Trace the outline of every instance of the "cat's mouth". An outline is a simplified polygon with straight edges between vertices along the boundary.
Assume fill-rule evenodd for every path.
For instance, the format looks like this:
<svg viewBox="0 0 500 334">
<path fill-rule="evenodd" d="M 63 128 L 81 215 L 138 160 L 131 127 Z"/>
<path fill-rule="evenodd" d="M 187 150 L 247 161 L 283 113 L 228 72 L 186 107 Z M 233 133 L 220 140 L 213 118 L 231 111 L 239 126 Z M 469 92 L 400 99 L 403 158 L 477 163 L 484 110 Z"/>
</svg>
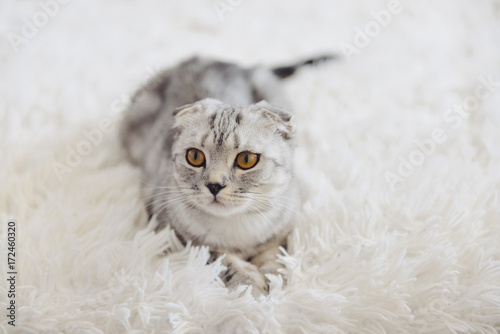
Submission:
<svg viewBox="0 0 500 334">
<path fill-rule="evenodd" d="M 196 207 L 197 206 L 205 212 L 211 214 L 215 216 L 224 217 L 230 216 L 236 214 L 240 212 L 242 208 L 238 205 L 235 205 L 231 202 L 226 199 L 220 198 L 216 196 L 203 203 L 204 202 L 195 202 Z"/>
<path fill-rule="evenodd" d="M 209 203 L 212 205 L 214 205 L 218 207 L 226 207 L 226 204 L 222 203 L 221 201 L 216 198 L 218 197 L 214 197 L 212 201 Z"/>
</svg>

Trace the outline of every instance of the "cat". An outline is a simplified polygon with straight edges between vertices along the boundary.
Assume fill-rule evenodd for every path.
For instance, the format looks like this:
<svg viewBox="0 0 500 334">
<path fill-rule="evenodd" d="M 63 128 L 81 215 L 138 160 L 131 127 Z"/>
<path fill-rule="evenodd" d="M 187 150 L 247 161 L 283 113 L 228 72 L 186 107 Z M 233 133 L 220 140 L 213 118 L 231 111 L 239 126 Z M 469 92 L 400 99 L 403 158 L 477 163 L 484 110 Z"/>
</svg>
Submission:
<svg viewBox="0 0 500 334">
<path fill-rule="evenodd" d="M 293 228 L 300 205 L 298 189 L 294 174 L 293 163 L 295 147 L 295 126 L 293 114 L 289 111 L 280 80 L 290 76 L 301 66 L 326 60 L 331 57 L 321 57 L 294 65 L 269 69 L 264 67 L 244 68 L 234 64 L 194 57 L 160 73 L 136 93 L 124 115 L 120 130 L 121 142 L 131 163 L 139 167 L 142 174 L 142 195 L 150 218 L 156 216 L 156 232 L 169 225 L 185 245 L 189 240 L 194 245 L 208 245 L 213 259 L 221 257 L 227 270 L 221 275 L 227 287 L 233 288 L 242 284 L 251 285 L 255 294 L 265 293 L 268 289 L 265 274 L 276 273 L 281 266 L 275 261 L 280 247 L 285 245 L 287 236 Z"/>
</svg>

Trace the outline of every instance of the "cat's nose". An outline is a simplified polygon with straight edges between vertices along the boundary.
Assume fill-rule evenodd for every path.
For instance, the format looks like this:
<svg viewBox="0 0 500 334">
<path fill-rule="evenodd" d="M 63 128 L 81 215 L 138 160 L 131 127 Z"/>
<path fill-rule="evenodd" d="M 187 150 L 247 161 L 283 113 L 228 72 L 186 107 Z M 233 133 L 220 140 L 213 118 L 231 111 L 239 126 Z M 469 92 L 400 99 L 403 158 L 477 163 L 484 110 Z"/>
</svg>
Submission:
<svg viewBox="0 0 500 334">
<path fill-rule="evenodd" d="M 225 185 L 210 183 L 206 184 L 207 187 L 214 196 L 218 194 L 220 190 L 224 188 L 225 186 Z"/>
</svg>

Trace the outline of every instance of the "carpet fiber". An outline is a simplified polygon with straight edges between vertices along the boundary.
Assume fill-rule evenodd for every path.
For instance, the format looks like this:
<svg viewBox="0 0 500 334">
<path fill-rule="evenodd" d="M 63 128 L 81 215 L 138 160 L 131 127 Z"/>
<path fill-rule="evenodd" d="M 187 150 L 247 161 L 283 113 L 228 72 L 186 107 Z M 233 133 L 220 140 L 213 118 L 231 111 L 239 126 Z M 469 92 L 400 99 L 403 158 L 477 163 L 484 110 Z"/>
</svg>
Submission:
<svg viewBox="0 0 500 334">
<path fill-rule="evenodd" d="M 500 331 L 500 10 L 499 1 L 397 1 L 289 1 L 239 0 L 189 1 L 3 0 L 0 5 L 0 157 L 0 210 L 1 234 L 0 333 L 496 333 Z M 295 164 L 303 198 L 301 222 L 289 238 L 289 249 L 277 259 L 284 264 L 283 276 L 270 276 L 270 295 L 255 299 L 247 288 L 229 292 L 217 277 L 224 267 L 218 262 L 207 265 L 207 248 L 182 247 L 169 229 L 156 235 L 149 226 L 139 195 L 140 175 L 125 159 L 118 142 L 117 125 L 133 91 L 161 69 L 196 54 L 244 64 L 285 65 L 308 57 L 336 52 L 339 60 L 300 71 L 283 83 L 297 118 L 298 147 Z M 15 298 L 9 297 L 7 257 L 9 219 L 16 224 Z M 8 307 L 15 301 L 15 327 L 11 326 Z"/>
</svg>

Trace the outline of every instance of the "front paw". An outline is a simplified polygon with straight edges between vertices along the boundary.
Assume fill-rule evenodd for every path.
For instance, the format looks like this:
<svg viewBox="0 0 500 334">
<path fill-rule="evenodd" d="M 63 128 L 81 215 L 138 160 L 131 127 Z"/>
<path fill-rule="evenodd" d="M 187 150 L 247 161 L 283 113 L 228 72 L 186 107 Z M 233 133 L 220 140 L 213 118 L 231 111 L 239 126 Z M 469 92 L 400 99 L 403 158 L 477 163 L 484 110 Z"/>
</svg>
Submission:
<svg viewBox="0 0 500 334">
<path fill-rule="evenodd" d="M 260 295 L 264 295 L 268 293 L 268 285 L 265 276 L 259 271 L 257 267 L 249 263 L 245 263 L 245 264 L 236 269 L 235 266 L 229 266 L 224 276 L 224 280 L 227 287 L 231 290 L 235 289 L 241 285 L 247 285 L 252 286 L 252 294 L 255 298 Z"/>
</svg>

